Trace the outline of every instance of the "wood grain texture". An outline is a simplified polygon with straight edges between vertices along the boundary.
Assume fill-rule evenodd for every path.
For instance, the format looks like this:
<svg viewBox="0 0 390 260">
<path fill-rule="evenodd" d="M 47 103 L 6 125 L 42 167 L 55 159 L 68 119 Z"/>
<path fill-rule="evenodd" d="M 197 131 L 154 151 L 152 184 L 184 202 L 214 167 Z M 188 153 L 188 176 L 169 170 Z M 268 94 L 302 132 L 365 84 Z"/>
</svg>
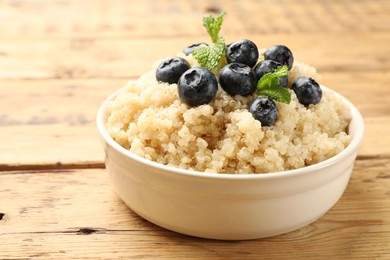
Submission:
<svg viewBox="0 0 390 260">
<path fill-rule="evenodd" d="M 97 0 L 91 1 L 65 0 L 0 0 L 0 128 L 0 259 L 170 259 L 174 258 L 207 259 L 390 259 L 390 137 L 390 92 L 387 86 L 390 81 L 390 0 L 331 0 L 327 1 L 267 0 L 220 1 L 160 0 Z M 218 13 L 223 10 L 228 12 L 221 32 L 228 43 L 241 38 L 250 38 L 262 49 L 274 44 L 285 44 L 293 50 L 295 60 L 315 66 L 322 77 L 321 83 L 337 91 L 354 103 L 364 116 L 366 127 L 366 134 L 359 152 L 351 180 L 343 197 L 328 213 L 316 222 L 301 229 L 281 236 L 253 241 L 227 242 L 193 238 L 165 230 L 140 218 L 125 206 L 112 189 L 103 162 L 104 157 L 95 123 L 95 117 L 100 104 L 107 96 L 130 80 L 135 79 L 149 69 L 155 61 L 175 54 L 189 44 L 209 40 L 200 22 L 205 13 Z"/>
<path fill-rule="evenodd" d="M 67 168 L 71 165 L 79 167 L 89 167 L 98 165 L 102 168 L 104 156 L 95 122 L 97 111 L 104 99 L 130 79 L 62 79 L 0 81 L 0 92 L 3 96 L 0 105 L 0 150 L 8 151 L 0 154 L 0 169 L 4 170 L 21 169 L 26 169 L 26 165 L 36 168 Z M 324 84 L 332 88 L 346 97 L 357 106 L 365 118 L 366 126 L 365 138 L 359 152 L 359 156 L 374 156 L 378 154 L 390 157 L 390 139 L 382 136 L 387 136 L 390 125 L 390 93 L 384 86 L 390 81 L 390 74 L 381 72 L 353 73 L 335 73 L 327 72 L 321 74 Z"/>
<path fill-rule="evenodd" d="M 79 167 L 89 167 L 93 165 L 103 165 L 104 156 L 95 122 L 97 111 L 104 99 L 116 89 L 118 85 L 124 84 L 125 80 L 90 80 L 86 81 L 64 80 L 31 81 L 25 80 L 21 81 L 13 81 L 1 84 L 0 90 L 7 94 L 2 98 L 0 113 L 0 150 L 8 152 L 0 152 L 0 169 L 7 169 L 14 167 L 25 169 L 27 165 L 34 168 L 40 167 L 61 168 L 71 165 Z"/>
<path fill-rule="evenodd" d="M 135 258 L 169 258 L 173 256 L 181 258 L 192 257 L 197 258 L 222 257 L 241 258 L 271 257 L 286 258 L 292 255 L 314 259 L 385 259 L 390 256 L 388 249 L 390 242 L 390 211 L 388 205 L 390 178 L 387 170 L 390 166 L 388 159 L 358 160 L 355 165 L 352 178 L 343 197 L 327 214 L 314 223 L 299 230 L 280 236 L 259 240 L 235 242 L 212 241 L 184 236 L 158 227 L 144 220 L 136 215 L 124 205 L 110 187 L 109 178 L 103 169 L 29 172 L 0 172 L 0 195 L 0 212 L 6 214 L 0 222 L 0 239 L 2 243 L 0 255 L 5 258 L 14 256 L 11 252 L 18 252 L 19 258 L 38 257 L 91 259 L 124 258 L 131 256 Z"/>
<path fill-rule="evenodd" d="M 63 39 L 36 38 L 26 39 L 6 39 L 0 41 L 0 80 L 33 79 L 74 79 L 95 78 L 99 79 L 118 78 L 126 79 L 139 76 L 151 68 L 154 62 L 175 55 L 187 46 L 198 41 L 209 41 L 205 32 L 200 36 L 192 36 L 184 37 L 180 36 L 162 37 L 153 36 L 146 38 L 108 38 L 110 39 L 80 37 Z M 334 73 L 345 72 L 355 73 L 377 72 L 387 73 L 390 68 L 390 36 L 385 32 L 369 33 L 365 32 L 351 33 L 352 32 L 327 34 L 321 32 L 308 34 L 273 34 L 267 35 L 255 34 L 247 29 L 237 34 L 229 34 L 225 35 L 227 43 L 243 38 L 249 38 L 258 44 L 258 48 L 267 48 L 274 44 L 283 44 L 289 46 L 294 53 L 295 60 L 312 65 L 321 73 L 328 72 Z"/>
<path fill-rule="evenodd" d="M 365 0 L 357 1 L 349 0 L 339 1 L 335 0 L 323 1 L 302 1 L 298 4 L 290 0 L 271 1 L 267 0 L 221 1 L 210 1 L 206 0 L 190 1 L 145 0 L 141 3 L 137 1 L 113 0 L 108 1 L 104 0 L 84 1 L 70 0 L 66 1 L 60 0 L 43 1 L 3 0 L 0 4 L 0 15 L 9 21 L 0 25 L 0 30 L 3 38 L 26 37 L 30 38 L 46 36 L 57 37 L 81 36 L 86 37 L 115 37 L 128 36 L 132 37 L 165 36 L 179 35 L 183 36 L 203 34 L 203 29 L 198 23 L 205 13 L 227 11 L 229 18 L 225 22 L 224 31 L 229 34 L 241 33 L 245 31 L 256 34 L 303 33 L 324 32 L 322 33 L 389 31 L 388 15 L 390 8 L 388 0 Z"/>
</svg>

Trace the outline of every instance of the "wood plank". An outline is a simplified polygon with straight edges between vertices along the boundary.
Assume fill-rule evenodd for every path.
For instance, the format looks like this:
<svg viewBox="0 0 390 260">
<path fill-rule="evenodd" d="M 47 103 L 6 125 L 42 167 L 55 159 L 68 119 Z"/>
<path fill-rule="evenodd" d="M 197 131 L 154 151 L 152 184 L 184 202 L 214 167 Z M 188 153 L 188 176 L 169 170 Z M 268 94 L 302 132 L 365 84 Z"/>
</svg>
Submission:
<svg viewBox="0 0 390 260">
<path fill-rule="evenodd" d="M 47 37 L 80 36 L 86 37 L 141 36 L 160 35 L 164 36 L 181 35 L 198 35 L 203 33 L 200 23 L 194 24 L 193 20 L 199 22 L 204 14 L 211 12 L 227 11 L 229 19 L 226 19 L 224 30 L 229 33 L 245 32 L 266 34 L 285 33 L 309 33 L 321 31 L 326 33 L 343 32 L 360 32 L 385 31 L 390 29 L 389 19 L 390 5 L 387 0 L 368 1 L 339 1 L 335 0 L 325 1 L 306 1 L 298 6 L 293 0 L 270 1 L 264 0 L 235 1 L 213 2 L 202 0 L 196 2 L 176 0 L 172 1 L 156 0 L 144 0 L 142 5 L 135 1 L 111 0 L 80 1 L 74 0 L 28 1 L 2 0 L 0 4 L 0 16 L 8 22 L 0 24 L 0 30 L 2 37 Z"/>
<path fill-rule="evenodd" d="M 390 82 L 390 70 L 388 71 L 381 71 L 370 73 L 366 73 L 358 71 L 356 72 L 337 73 L 331 72 L 320 72 L 322 78 L 321 82 L 322 84 L 331 88 L 345 97 L 353 103 L 357 107 L 364 117 L 378 117 L 385 116 L 390 114 L 390 93 L 385 86 Z"/>
<path fill-rule="evenodd" d="M 388 134 L 388 130 L 390 125 L 390 117 L 388 116 L 386 117 L 368 117 L 364 118 L 365 124 L 365 134 L 361 145 L 359 151 L 358 156 L 364 157 L 381 156 L 379 157 L 389 158 L 390 152 L 389 146 L 390 144 L 389 138 L 387 138 Z"/>
<path fill-rule="evenodd" d="M 32 81 L 0 82 L 2 101 L 0 105 L 0 151 L 0 168 L 5 169 L 12 167 L 22 168 L 33 167 L 68 168 L 71 164 L 75 167 L 103 167 L 103 161 L 104 155 L 95 122 L 97 111 L 103 100 L 125 82 L 124 80 L 92 80 L 80 81 L 70 80 Z"/>
<path fill-rule="evenodd" d="M 199 239 L 177 234 L 158 227 L 138 217 L 121 202 L 110 186 L 108 176 L 104 170 L 72 170 L 48 172 L 0 172 L 0 213 L 4 214 L 0 223 L 0 238 L 2 242 L 0 249 L 0 258 L 13 258 L 17 252 L 19 258 L 38 257 L 91 259 L 112 258 L 172 258 L 173 255 L 180 258 L 191 257 L 255 258 L 261 256 L 265 258 L 275 257 L 281 259 L 293 256 L 304 259 L 387 259 L 390 255 L 387 249 L 390 242 L 390 213 L 388 206 L 390 183 L 388 172 L 390 165 L 388 159 L 357 160 L 353 173 L 352 178 L 343 197 L 326 215 L 316 222 L 301 229 L 281 236 L 259 240 L 235 242 L 227 242 Z"/>
<path fill-rule="evenodd" d="M 34 168 L 69 168 L 71 164 L 75 167 L 103 167 L 103 160 L 104 156 L 95 122 L 96 113 L 103 100 L 126 82 L 126 79 L 97 80 L 99 79 L 81 80 L 32 80 L 0 81 L 0 95 L 2 100 L 0 104 L 0 151 L 0 166 L 2 170 Z M 390 155 L 390 139 L 382 137 L 387 135 L 387 131 L 390 127 L 389 107 L 390 93 L 383 87 L 390 78 L 390 73 L 374 72 L 362 75 L 358 73 L 323 73 L 323 79 L 326 84 L 342 94 L 353 102 L 362 113 L 365 118 L 367 130 L 364 141 L 359 152 L 360 156 Z"/>
<path fill-rule="evenodd" d="M 102 79 L 113 78 L 126 78 L 139 76 L 151 68 L 154 62 L 175 55 L 187 46 L 195 42 L 204 41 L 209 42 L 208 36 L 204 33 L 200 36 L 194 36 L 184 37 L 180 36 L 164 38 L 160 37 L 138 38 L 115 38 L 105 39 L 82 37 L 62 39 L 9 39 L 0 41 L 0 80 L 31 79 L 73 79 L 96 78 Z M 294 54 L 295 60 L 314 66 L 321 73 L 358 72 L 362 74 L 369 72 L 385 72 L 390 70 L 390 35 L 386 33 L 357 33 L 329 34 L 322 33 L 297 35 L 293 34 L 264 35 L 250 33 L 244 31 L 237 34 L 229 34 L 225 36 L 227 43 L 243 38 L 248 38 L 257 43 L 259 48 L 267 48 L 274 44 L 283 44 L 289 46 Z"/>
<path fill-rule="evenodd" d="M 1 127 L 0 132 L 1 139 L 0 148 L 1 152 L 0 157 L 0 170 L 27 169 L 46 169 L 87 168 L 103 168 L 104 153 L 96 126 L 91 123 L 89 125 L 83 126 L 71 126 L 62 124 L 46 125 L 29 125 L 25 127 L 19 126 Z"/>
<path fill-rule="evenodd" d="M 0 143 L 0 150 L 5 152 L 0 153 L 0 170 L 31 169 L 77 168 L 103 167 L 104 154 L 98 133 L 94 125 L 69 127 L 70 126 L 58 124 L 60 125 L 51 125 L 3 127 L 0 128 L 0 135 L 2 139 Z M 361 146 L 359 150 L 358 157 L 378 157 L 389 158 L 390 154 L 390 142 L 389 138 L 385 138 L 388 134 L 388 130 L 390 126 L 390 117 L 374 117 L 365 119 L 366 127 L 366 132 Z"/>
<path fill-rule="evenodd" d="M 95 124 L 95 119 L 98 108 L 104 99 L 126 83 L 130 79 L 110 79 L 106 80 L 40 80 L 36 81 L 30 80 L 6 81 L 0 81 L 0 95 L 1 99 L 0 108 L 0 125 L 4 127 L 7 126 L 18 126 L 31 125 L 35 126 L 44 125 L 67 125 L 72 127 L 76 126 L 91 125 Z"/>
</svg>

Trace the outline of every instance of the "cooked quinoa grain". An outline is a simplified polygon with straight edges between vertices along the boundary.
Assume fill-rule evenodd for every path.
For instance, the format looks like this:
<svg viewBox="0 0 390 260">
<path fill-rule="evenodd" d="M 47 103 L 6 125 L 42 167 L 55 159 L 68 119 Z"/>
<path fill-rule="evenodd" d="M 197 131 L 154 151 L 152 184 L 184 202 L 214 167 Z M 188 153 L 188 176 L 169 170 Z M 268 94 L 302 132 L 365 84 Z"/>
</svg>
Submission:
<svg viewBox="0 0 390 260">
<path fill-rule="evenodd" d="M 266 173 L 294 169 L 317 163 L 333 156 L 342 151 L 349 143 L 351 138 L 347 133 L 347 128 L 351 118 L 348 108 L 341 99 L 325 90 L 320 104 L 305 107 L 299 103 L 293 91 L 290 90 L 292 100 L 290 104 L 278 103 L 279 116 L 274 126 L 262 127 L 260 122 L 255 120 L 247 108 L 255 96 L 244 97 L 238 96 L 232 97 L 219 88 L 216 99 L 208 104 L 195 107 L 190 107 L 183 103 L 178 96 L 176 84 L 158 83 L 155 78 L 155 68 L 136 80 L 128 83 L 108 106 L 109 117 L 106 126 L 111 137 L 130 152 L 165 165 L 204 172 L 225 173 Z M 294 66 L 289 73 L 289 85 L 298 77 L 303 75 L 318 79 L 315 69 L 302 63 L 295 62 Z M 194 62 L 189 55 L 189 62 L 194 66 Z"/>
</svg>

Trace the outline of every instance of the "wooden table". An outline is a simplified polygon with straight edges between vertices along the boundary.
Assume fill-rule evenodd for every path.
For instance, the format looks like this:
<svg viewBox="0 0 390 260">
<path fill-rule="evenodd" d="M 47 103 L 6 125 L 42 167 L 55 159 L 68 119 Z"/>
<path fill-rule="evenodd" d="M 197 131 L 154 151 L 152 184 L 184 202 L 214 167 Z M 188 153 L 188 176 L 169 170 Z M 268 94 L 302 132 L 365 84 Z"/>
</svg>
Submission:
<svg viewBox="0 0 390 260">
<path fill-rule="evenodd" d="M 263 0 L 257 1 L 179 1 L 147 0 L 139 1 L 101 0 L 92 1 L 62 0 L 2 0 L 0 7 L 0 259 L 30 259 L 49 258 L 56 259 L 203 258 L 326 259 L 390 259 L 390 59 L 390 0 L 301 1 L 288 0 L 272 1 Z M 366 124 L 366 134 L 357 159 L 351 180 L 341 200 L 321 219 L 299 230 L 280 236 L 258 240 L 234 242 L 208 240 L 181 235 L 156 226 L 140 218 L 125 206 L 112 189 L 104 165 L 104 156 L 95 124 L 95 116 L 100 103 L 113 91 L 150 69 L 154 60 L 174 55 L 184 47 L 194 42 L 209 41 L 200 20 L 208 12 L 219 13 L 222 9 L 228 12 L 221 32 L 228 42 L 247 37 L 265 48 L 273 44 L 285 44 L 293 50 L 295 59 L 315 66 L 322 76 L 322 84 L 329 86 L 351 100 L 363 114 Z"/>
</svg>

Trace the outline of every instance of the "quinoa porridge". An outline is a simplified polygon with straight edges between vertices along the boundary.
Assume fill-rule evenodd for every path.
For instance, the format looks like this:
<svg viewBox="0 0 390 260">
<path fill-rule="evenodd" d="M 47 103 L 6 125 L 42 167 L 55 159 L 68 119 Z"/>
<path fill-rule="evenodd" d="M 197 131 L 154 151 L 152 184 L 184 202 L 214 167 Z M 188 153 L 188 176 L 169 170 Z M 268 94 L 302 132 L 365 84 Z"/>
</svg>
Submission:
<svg viewBox="0 0 390 260">
<path fill-rule="evenodd" d="M 351 138 L 346 131 L 351 118 L 349 110 L 342 100 L 329 91 L 324 90 L 319 104 L 305 106 L 299 103 L 293 90 L 287 89 L 291 94 L 291 102 L 288 104 L 276 102 L 279 114 L 274 126 L 262 126 L 261 122 L 255 119 L 248 110 L 248 106 L 257 94 L 242 96 L 231 96 L 219 87 L 215 97 L 210 103 L 192 107 L 182 102 L 179 97 L 177 84 L 158 82 L 155 75 L 157 66 L 122 88 L 116 97 L 108 106 L 109 117 L 106 126 L 109 133 L 114 140 L 134 154 L 166 165 L 203 172 L 218 173 L 266 173 L 294 169 L 317 163 L 333 156 L 345 149 Z M 315 68 L 296 61 L 288 73 L 289 86 L 299 77 L 303 75 L 319 80 Z M 180 54 L 192 66 L 198 65 L 191 55 L 187 56 Z"/>
</svg>

